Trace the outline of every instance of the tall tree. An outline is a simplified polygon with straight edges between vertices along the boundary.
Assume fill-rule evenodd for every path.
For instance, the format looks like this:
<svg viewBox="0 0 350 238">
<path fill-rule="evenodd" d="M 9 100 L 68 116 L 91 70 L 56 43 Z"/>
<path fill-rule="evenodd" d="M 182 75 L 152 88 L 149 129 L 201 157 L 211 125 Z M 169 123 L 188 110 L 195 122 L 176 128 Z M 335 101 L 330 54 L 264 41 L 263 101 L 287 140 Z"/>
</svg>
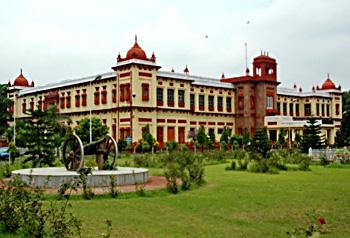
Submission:
<svg viewBox="0 0 350 238">
<path fill-rule="evenodd" d="M 350 146 L 350 91 L 343 93 L 343 100 L 342 98 L 343 105 L 343 109 L 342 107 L 343 113 L 342 117 L 343 116 L 340 130 L 338 131 L 335 139 L 336 141 L 337 146 L 341 147 L 346 146 Z"/>
<path fill-rule="evenodd" d="M 324 147 L 325 145 L 325 141 L 321 131 L 321 126 L 318 122 L 317 124 L 316 118 L 311 117 L 307 121 L 307 125 L 304 125 L 303 136 L 303 138 L 301 144 L 301 150 L 305 153 L 307 153 L 310 147 L 313 149 L 320 149 Z"/>
<path fill-rule="evenodd" d="M 205 128 L 202 126 L 201 126 L 198 131 L 197 136 L 197 140 L 198 144 L 202 147 L 201 148 L 202 153 L 204 150 L 204 146 L 208 143 L 208 139 L 206 134 L 205 132 Z"/>
<path fill-rule="evenodd" d="M 108 134 L 108 127 L 101 122 L 103 121 L 99 118 L 95 117 L 91 119 L 92 135 L 92 141 L 95 141 L 102 138 L 103 137 Z M 75 128 L 75 133 L 79 136 L 83 143 L 83 144 L 87 144 L 90 143 L 90 122 L 89 118 L 82 118 L 79 123 L 79 127 Z"/>
<path fill-rule="evenodd" d="M 268 136 L 266 127 L 262 128 L 257 128 L 254 136 L 251 142 L 251 149 L 254 151 L 260 153 L 265 159 L 267 156 L 267 155 L 271 148 L 271 141 Z"/>
<path fill-rule="evenodd" d="M 7 97 L 7 92 L 8 86 L 5 84 L 0 84 L 0 136 L 2 136 L 6 131 L 8 127 L 8 121 L 11 117 L 11 115 L 8 111 L 9 106 L 14 102 L 8 98 Z"/>
<path fill-rule="evenodd" d="M 64 139 L 67 129 L 64 125 L 59 122 L 60 118 L 57 112 L 56 106 L 54 105 L 49 107 L 47 111 L 36 110 L 27 112 L 31 118 L 24 120 L 23 128 L 19 128 L 18 132 L 28 150 L 25 154 L 29 155 L 25 161 L 26 162 L 31 161 L 34 168 L 35 167 L 45 165 L 52 166 L 55 160 L 56 156 L 56 148 L 60 146 L 61 143 Z"/>
</svg>

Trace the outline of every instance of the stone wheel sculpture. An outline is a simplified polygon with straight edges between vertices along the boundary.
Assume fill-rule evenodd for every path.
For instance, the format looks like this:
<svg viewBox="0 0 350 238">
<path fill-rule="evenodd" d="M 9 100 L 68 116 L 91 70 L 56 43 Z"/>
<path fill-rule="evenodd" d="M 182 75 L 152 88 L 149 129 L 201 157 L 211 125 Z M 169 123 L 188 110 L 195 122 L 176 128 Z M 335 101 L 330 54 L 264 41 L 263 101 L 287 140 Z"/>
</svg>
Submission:
<svg viewBox="0 0 350 238">
<path fill-rule="evenodd" d="M 67 170 L 72 171 L 76 171 L 84 167 L 84 148 L 82 142 L 78 136 L 76 135 L 71 135 L 64 143 L 62 149 L 62 161 L 64 164 Z"/>
</svg>

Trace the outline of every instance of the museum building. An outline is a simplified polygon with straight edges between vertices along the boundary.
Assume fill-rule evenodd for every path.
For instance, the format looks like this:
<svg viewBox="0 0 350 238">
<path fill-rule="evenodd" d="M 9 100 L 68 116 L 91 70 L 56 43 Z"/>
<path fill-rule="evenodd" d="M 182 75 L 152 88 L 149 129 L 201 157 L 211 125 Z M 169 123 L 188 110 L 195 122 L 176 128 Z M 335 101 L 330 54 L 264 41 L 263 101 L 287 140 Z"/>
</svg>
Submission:
<svg viewBox="0 0 350 238">
<path fill-rule="evenodd" d="M 254 58 L 252 72 L 247 68 L 244 76 L 236 77 L 227 77 L 223 76 L 216 78 L 191 75 L 187 65 L 182 72 L 166 71 L 160 70 L 161 66 L 156 63 L 156 57 L 154 52 L 149 59 L 135 38 L 135 42 L 124 58 L 119 54 L 115 65 L 111 71 L 101 74 L 39 86 L 35 86 L 33 80 L 30 84 L 21 72 L 13 83 L 9 82 L 8 96 L 16 102 L 9 109 L 15 119 L 28 117 L 25 111 L 37 109 L 46 110 L 49 105 L 55 104 L 60 114 L 69 116 L 71 120 L 66 122 L 70 127 L 78 127 L 81 119 L 90 115 L 100 118 L 108 127 L 111 135 L 115 138 L 132 138 L 133 143 L 142 138 L 142 129 L 148 124 L 152 134 L 162 147 L 165 142 L 174 140 L 180 143 L 190 142 L 189 133 L 203 126 L 219 140 L 224 127 L 231 129 L 233 134 L 242 134 L 247 130 L 252 136 L 257 128 L 267 126 L 271 140 L 276 141 L 281 127 L 289 132 L 287 136 L 290 143 L 294 142 L 295 134 L 301 133 L 307 119 L 312 116 L 316 117 L 329 144 L 333 144 L 336 131 L 340 128 L 342 116 L 342 94 L 340 86 L 336 86 L 328 76 L 325 82 L 320 86 L 314 86 L 311 91 L 304 91 L 302 87 L 284 88 L 278 86 L 277 75 L 277 64 L 275 59 L 264 53 Z"/>
</svg>

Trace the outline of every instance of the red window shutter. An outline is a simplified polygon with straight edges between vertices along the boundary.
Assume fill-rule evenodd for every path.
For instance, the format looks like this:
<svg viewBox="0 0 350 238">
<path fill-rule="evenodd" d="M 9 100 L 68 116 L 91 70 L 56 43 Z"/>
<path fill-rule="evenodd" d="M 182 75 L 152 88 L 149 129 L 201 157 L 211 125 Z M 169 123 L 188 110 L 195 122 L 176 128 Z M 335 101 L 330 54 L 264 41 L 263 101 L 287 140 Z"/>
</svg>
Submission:
<svg viewBox="0 0 350 238">
<path fill-rule="evenodd" d="M 149 99 L 149 84 L 144 84 L 146 83 L 142 84 L 142 100 L 144 101 L 148 101 Z"/>
<path fill-rule="evenodd" d="M 84 93 L 82 95 L 82 106 L 86 106 L 87 104 L 87 95 L 88 94 Z"/>
<path fill-rule="evenodd" d="M 22 104 L 22 112 L 25 113 L 26 111 L 26 103 L 24 101 Z"/>
<path fill-rule="evenodd" d="M 125 100 L 124 97 L 125 99 L 124 94 L 124 89 L 125 85 L 120 85 L 120 101 L 124 101 Z"/>
<path fill-rule="evenodd" d="M 96 91 L 98 92 L 94 92 L 94 103 L 95 105 L 99 105 L 100 103 L 100 92 Z"/>
<path fill-rule="evenodd" d="M 128 101 L 130 100 L 130 95 L 131 97 L 130 93 L 131 95 L 130 88 L 130 84 L 126 84 L 125 87 L 125 100 Z"/>
<path fill-rule="evenodd" d="M 178 130 L 178 141 L 180 144 L 184 144 L 185 142 L 185 128 L 183 127 L 179 127 Z"/>
<path fill-rule="evenodd" d="M 66 107 L 69 108 L 71 107 L 71 96 L 66 96 Z M 45 105 L 46 107 L 48 106 L 46 105 Z M 44 109 L 47 110 L 47 109 L 48 108 Z"/>
<path fill-rule="evenodd" d="M 65 108 L 65 97 L 61 97 L 60 100 L 60 108 L 63 109 Z M 39 101 L 39 107 L 41 110 L 41 107 L 42 101 Z"/>
<path fill-rule="evenodd" d="M 168 142 L 176 140 L 175 139 L 175 128 L 173 127 L 168 127 L 167 130 L 167 140 Z"/>
<path fill-rule="evenodd" d="M 116 93 L 116 89 L 112 89 L 112 102 L 115 103 L 116 101 L 116 96 L 117 98 Z"/>
<path fill-rule="evenodd" d="M 80 95 L 76 95 L 75 98 L 75 105 L 76 107 L 80 107 Z"/>
<path fill-rule="evenodd" d="M 102 103 L 103 104 L 107 104 L 107 91 L 105 90 L 103 90 L 101 94 L 102 94 L 101 104 Z"/>
</svg>

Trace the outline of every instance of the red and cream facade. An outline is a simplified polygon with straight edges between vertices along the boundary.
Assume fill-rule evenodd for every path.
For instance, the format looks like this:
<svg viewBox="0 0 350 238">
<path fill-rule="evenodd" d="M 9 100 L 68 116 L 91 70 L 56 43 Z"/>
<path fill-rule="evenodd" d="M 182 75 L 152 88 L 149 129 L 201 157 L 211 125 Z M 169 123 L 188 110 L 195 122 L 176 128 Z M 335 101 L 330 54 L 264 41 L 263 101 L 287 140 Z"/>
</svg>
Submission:
<svg viewBox="0 0 350 238">
<path fill-rule="evenodd" d="M 275 59 L 263 54 L 255 58 L 253 62 L 253 72 L 250 76 L 248 68 L 245 76 L 230 78 L 213 78 L 190 75 L 187 65 L 183 73 L 177 73 L 173 71 L 162 71 L 157 63 L 154 53 L 149 59 L 136 41 L 134 45 L 127 53 L 125 59 L 118 55 L 116 65 L 111 72 L 73 80 L 68 80 L 47 85 L 34 87 L 34 82 L 30 85 L 22 74 L 17 78 L 13 84 L 9 83 L 9 97 L 15 99 L 15 105 L 9 110 L 15 114 L 15 118 L 26 118 L 25 110 L 38 108 L 44 110 L 51 104 L 56 104 L 59 112 L 70 117 L 72 127 L 77 127 L 81 118 L 89 117 L 90 109 L 93 117 L 99 117 L 109 128 L 111 135 L 116 138 L 122 138 L 131 137 L 133 142 L 142 138 L 142 128 L 149 124 L 151 133 L 161 145 L 165 142 L 174 140 L 183 143 L 189 142 L 188 132 L 203 126 L 219 140 L 224 126 L 228 127 L 236 134 L 241 134 L 246 130 L 253 134 L 256 128 L 270 125 L 266 121 L 266 116 L 278 116 L 281 103 L 300 100 L 300 109 L 309 100 L 313 114 L 314 104 L 320 103 L 331 106 L 329 114 L 320 114 L 320 118 L 328 118 L 334 122 L 330 135 L 334 135 L 341 119 L 341 92 L 337 87 L 325 90 L 318 90 L 314 94 L 304 95 L 296 92 L 290 94 L 279 91 L 277 77 L 277 65 Z M 291 116 L 293 120 L 303 119 L 311 115 L 300 114 Z"/>
</svg>

